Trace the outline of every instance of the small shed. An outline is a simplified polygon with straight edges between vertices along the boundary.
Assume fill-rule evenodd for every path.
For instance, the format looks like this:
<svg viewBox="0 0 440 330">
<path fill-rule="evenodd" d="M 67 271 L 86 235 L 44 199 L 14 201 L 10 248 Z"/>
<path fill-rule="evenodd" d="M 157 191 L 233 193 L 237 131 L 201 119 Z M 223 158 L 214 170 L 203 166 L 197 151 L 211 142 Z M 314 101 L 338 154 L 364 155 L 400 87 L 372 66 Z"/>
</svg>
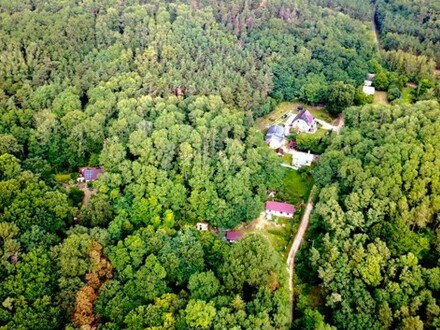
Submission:
<svg viewBox="0 0 440 330">
<path fill-rule="evenodd" d="M 208 229 L 208 225 L 209 227 L 208 223 L 202 222 L 198 222 L 196 225 L 197 230 L 202 231 L 207 231 Z"/>
<path fill-rule="evenodd" d="M 226 239 L 229 243 L 233 243 L 242 238 L 244 234 L 240 232 L 230 231 L 229 230 L 226 234 Z"/>
</svg>

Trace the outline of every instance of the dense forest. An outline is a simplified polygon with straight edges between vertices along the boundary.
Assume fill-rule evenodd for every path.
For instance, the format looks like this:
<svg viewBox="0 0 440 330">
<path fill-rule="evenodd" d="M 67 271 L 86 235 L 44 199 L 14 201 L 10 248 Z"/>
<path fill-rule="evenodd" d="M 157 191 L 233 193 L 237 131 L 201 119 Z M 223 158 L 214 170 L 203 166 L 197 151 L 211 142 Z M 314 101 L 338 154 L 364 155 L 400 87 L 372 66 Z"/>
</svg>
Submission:
<svg viewBox="0 0 440 330">
<path fill-rule="evenodd" d="M 272 111 L 279 102 L 299 100 L 312 104 L 325 104 L 332 115 L 340 114 L 347 106 L 369 103 L 361 88 L 367 72 L 375 72 L 383 90 L 402 89 L 408 80 L 419 83 L 414 101 L 440 97 L 440 85 L 432 78 L 439 36 L 419 31 L 413 35 L 420 40 L 409 48 L 403 43 L 392 41 L 393 33 L 411 34 L 405 30 L 394 31 L 387 11 L 395 9 L 392 2 L 378 2 L 376 15 L 387 52 L 379 53 L 371 34 L 372 2 L 305 0 L 164 0 L 0 0 L 0 329 L 289 329 L 289 288 L 284 260 L 264 236 L 251 233 L 232 245 L 222 239 L 226 230 L 260 215 L 269 189 L 280 189 L 285 172 L 280 159 L 264 143 L 263 134 L 254 127 L 255 119 Z M 439 309 L 435 297 L 439 295 L 437 158 L 438 104 L 433 101 L 410 107 L 349 109 L 346 113 L 348 131 L 341 136 L 327 135 L 318 146 L 313 139 L 299 138 L 299 147 L 324 154 L 314 173 L 320 193 L 313 224 L 314 248 L 302 254 L 302 278 L 310 275 L 304 286 L 319 287 L 325 304 L 310 305 L 307 294 L 299 295 L 295 327 L 395 328 L 439 327 Z M 105 172 L 90 185 L 94 193 L 82 204 L 84 193 L 73 185 L 82 166 L 100 166 Z M 197 221 L 204 221 L 217 230 L 201 232 L 194 229 Z M 434 29 L 428 19 L 423 29 Z"/>
<path fill-rule="evenodd" d="M 297 306 L 302 315 L 296 322 L 301 329 L 314 329 L 325 326 L 325 322 L 340 329 L 438 329 L 440 325 L 440 310 L 438 298 L 440 294 L 440 236 L 439 217 L 440 205 L 439 154 L 437 150 L 440 146 L 440 104 L 434 101 L 424 101 L 412 106 L 367 106 L 360 108 L 350 108 L 345 112 L 347 128 L 342 135 L 334 139 L 314 171 L 315 179 L 320 191 L 309 237 L 313 238 L 313 246 L 308 242 L 297 268 L 299 276 L 306 284 L 298 297 Z M 318 304 L 316 295 L 321 295 L 322 302 Z"/>
<path fill-rule="evenodd" d="M 377 0 L 377 5 L 375 15 L 375 20 L 381 35 L 382 43 L 383 47 L 387 50 L 399 50 L 411 53 L 414 55 L 425 55 L 434 60 L 439 68 L 440 66 L 440 4 L 438 1 L 424 0 L 415 1 L 395 0 Z"/>
</svg>

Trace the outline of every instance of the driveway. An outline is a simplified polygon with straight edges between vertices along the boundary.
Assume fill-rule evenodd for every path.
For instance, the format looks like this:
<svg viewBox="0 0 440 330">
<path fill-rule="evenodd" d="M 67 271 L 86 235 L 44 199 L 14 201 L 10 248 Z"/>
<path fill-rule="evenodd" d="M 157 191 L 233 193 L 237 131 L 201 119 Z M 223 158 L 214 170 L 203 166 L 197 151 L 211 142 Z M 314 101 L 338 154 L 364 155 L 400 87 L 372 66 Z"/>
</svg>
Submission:
<svg viewBox="0 0 440 330">
<path fill-rule="evenodd" d="M 338 130 L 338 126 L 335 126 L 320 119 L 315 118 L 315 121 L 320 124 L 322 129 L 328 130 L 332 130 L 337 132 Z"/>
<path fill-rule="evenodd" d="M 311 212 L 313 209 L 312 199 L 313 198 L 309 197 L 301 222 L 289 253 L 287 260 L 287 265 L 289 277 L 289 282 L 291 310 L 291 315 L 290 313 L 291 321 L 293 318 L 293 299 L 294 295 L 293 286 L 294 264 L 296 253 L 297 253 L 308 225 Z"/>
</svg>

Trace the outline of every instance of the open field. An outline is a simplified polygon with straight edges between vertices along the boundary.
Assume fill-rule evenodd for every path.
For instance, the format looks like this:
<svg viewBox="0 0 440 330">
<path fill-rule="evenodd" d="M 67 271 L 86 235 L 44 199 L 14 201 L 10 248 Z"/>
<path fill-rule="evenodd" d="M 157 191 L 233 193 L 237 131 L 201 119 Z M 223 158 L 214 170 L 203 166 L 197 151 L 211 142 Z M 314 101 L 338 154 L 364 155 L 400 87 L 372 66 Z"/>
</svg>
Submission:
<svg viewBox="0 0 440 330">
<path fill-rule="evenodd" d="M 295 170 L 290 169 L 286 169 L 286 174 L 284 178 L 283 186 L 276 196 L 276 200 L 283 201 L 294 204 L 297 210 L 292 219 L 273 217 L 273 220 L 266 220 L 264 211 L 259 217 L 248 224 L 241 224 L 233 230 L 249 234 L 252 233 L 257 233 L 266 237 L 271 243 L 275 250 L 279 252 L 286 260 L 300 221 L 305 208 L 300 202 L 307 201 L 313 185 L 313 178 L 309 175 L 303 176 Z"/>
</svg>

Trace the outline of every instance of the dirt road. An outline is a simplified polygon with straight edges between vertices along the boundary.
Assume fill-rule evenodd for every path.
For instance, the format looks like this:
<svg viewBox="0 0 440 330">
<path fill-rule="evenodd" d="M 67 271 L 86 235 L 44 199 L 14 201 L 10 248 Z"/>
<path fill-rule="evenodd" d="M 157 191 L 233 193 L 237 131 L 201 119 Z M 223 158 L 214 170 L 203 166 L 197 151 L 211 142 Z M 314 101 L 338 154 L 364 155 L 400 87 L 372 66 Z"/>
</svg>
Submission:
<svg viewBox="0 0 440 330">
<path fill-rule="evenodd" d="M 299 248 L 308 225 L 311 212 L 313 208 L 312 197 L 309 197 L 309 199 L 299 227 L 287 259 L 287 265 L 289 276 L 290 301 L 291 307 L 291 315 L 290 319 L 293 320 L 293 280 L 294 262 L 296 254 Z"/>
</svg>

